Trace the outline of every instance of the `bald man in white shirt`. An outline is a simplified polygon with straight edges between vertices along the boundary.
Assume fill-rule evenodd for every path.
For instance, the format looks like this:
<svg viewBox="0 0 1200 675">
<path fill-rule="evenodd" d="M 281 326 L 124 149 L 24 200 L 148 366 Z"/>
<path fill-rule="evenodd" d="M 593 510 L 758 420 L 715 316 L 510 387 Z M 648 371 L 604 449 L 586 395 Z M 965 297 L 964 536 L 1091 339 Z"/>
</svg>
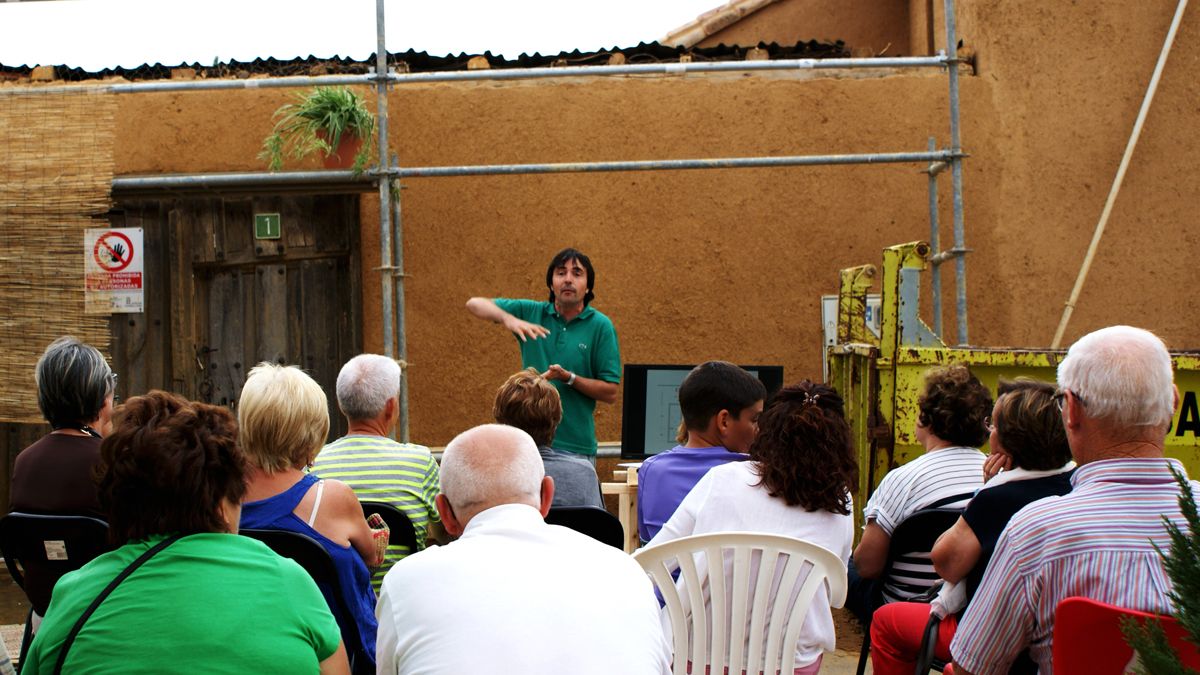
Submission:
<svg viewBox="0 0 1200 675">
<path fill-rule="evenodd" d="M 451 441 L 442 457 L 441 492 L 435 500 L 447 532 L 460 538 L 447 546 L 433 547 L 402 560 L 385 577 L 378 607 L 377 663 L 380 673 L 454 673 L 481 672 L 633 674 L 668 673 L 669 648 L 663 635 L 655 595 L 644 570 L 624 552 L 566 528 L 546 524 L 543 519 L 553 501 L 554 483 L 545 473 L 535 442 L 526 432 L 504 425 L 485 425 L 468 430 Z"/>
</svg>

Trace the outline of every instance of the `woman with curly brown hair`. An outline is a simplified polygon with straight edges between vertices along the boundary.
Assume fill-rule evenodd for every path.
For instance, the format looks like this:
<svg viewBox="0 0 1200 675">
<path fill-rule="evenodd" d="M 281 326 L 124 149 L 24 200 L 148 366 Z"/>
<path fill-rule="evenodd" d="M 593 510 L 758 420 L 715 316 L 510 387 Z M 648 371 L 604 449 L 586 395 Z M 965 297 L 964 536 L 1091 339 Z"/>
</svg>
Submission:
<svg viewBox="0 0 1200 675">
<path fill-rule="evenodd" d="M 99 492 L 114 543 L 122 545 L 59 580 L 46 616 L 22 666 L 24 672 L 200 672 L 245 673 L 268 672 L 346 673 L 348 666 L 338 627 L 314 581 L 298 564 L 278 556 L 258 541 L 237 535 L 241 502 L 246 492 L 247 462 L 237 443 L 237 425 L 226 408 L 191 402 L 167 392 L 156 391 L 132 398 L 116 410 L 112 432 L 102 441 Z"/>
<path fill-rule="evenodd" d="M 1045 497 L 1068 494 L 1071 490 L 1070 474 L 1075 467 L 1053 384 L 1023 378 L 998 382 L 997 399 L 991 415 L 989 446 L 993 465 L 1004 461 L 1006 468 L 991 477 L 972 499 L 955 525 L 938 539 L 932 551 L 933 565 L 941 578 L 962 588 L 960 603 L 964 606 L 972 600 L 1001 535 L 1010 519 L 1023 507 Z M 877 610 L 871 623 L 871 654 L 874 673 L 882 675 L 914 672 L 930 613 L 930 604 L 897 601 Z M 957 627 L 959 611 L 950 606 L 951 613 L 940 622 L 935 642 L 935 657 L 949 662 L 949 646 Z M 1023 654 L 1010 668 L 1009 672 L 1036 672 L 1036 666 Z"/>
<path fill-rule="evenodd" d="M 844 417 L 842 399 L 832 387 L 807 381 L 781 389 L 759 419 L 759 433 L 748 450 L 752 461 L 729 463 L 712 468 L 696 485 L 648 546 L 696 534 L 729 531 L 755 531 L 796 537 L 828 549 L 844 561 L 848 560 L 853 539 L 853 523 L 851 493 L 858 481 L 858 468 L 850 440 L 850 431 Z M 823 652 L 834 650 L 835 634 L 828 598 L 819 592 L 812 601 L 796 651 L 797 674 L 818 672 Z"/>
<path fill-rule="evenodd" d="M 918 417 L 914 431 L 915 439 L 926 449 L 924 454 L 902 466 L 888 471 L 862 511 L 865 525 L 850 571 L 850 591 L 846 604 L 866 626 L 874 609 L 872 581 L 882 574 L 894 528 L 915 512 L 930 508 L 963 509 L 983 482 L 983 466 L 986 456 L 977 449 L 988 439 L 987 421 L 993 405 L 990 393 L 965 365 L 953 364 L 930 370 L 926 375 L 924 389 L 918 399 Z M 939 579 L 931 564 L 914 565 L 907 569 L 903 582 L 891 577 L 881 593 L 884 603 L 912 598 L 930 588 Z"/>
</svg>

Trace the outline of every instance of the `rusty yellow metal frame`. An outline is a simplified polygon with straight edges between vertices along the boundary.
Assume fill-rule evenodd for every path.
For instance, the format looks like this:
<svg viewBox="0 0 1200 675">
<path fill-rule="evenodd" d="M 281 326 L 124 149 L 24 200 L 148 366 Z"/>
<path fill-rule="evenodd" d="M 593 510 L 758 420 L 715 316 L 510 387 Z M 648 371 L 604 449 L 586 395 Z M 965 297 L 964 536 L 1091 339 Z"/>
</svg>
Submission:
<svg viewBox="0 0 1200 675">
<path fill-rule="evenodd" d="M 915 438 L 916 404 L 926 372 L 932 367 L 955 362 L 965 364 L 994 392 L 999 378 L 1010 379 L 1026 376 L 1054 383 L 1058 364 L 1066 350 L 947 347 L 919 318 L 919 274 L 926 269 L 930 248 L 920 241 L 884 249 L 883 263 L 880 338 L 876 338 L 865 326 L 866 298 L 877 272 L 870 264 L 841 271 L 838 304 L 838 341 L 826 351 L 831 382 L 843 396 L 860 466 L 860 481 L 855 497 L 856 519 L 861 520 L 861 507 L 888 470 L 916 458 L 924 451 Z M 1192 476 L 1200 475 L 1200 353 L 1172 353 L 1181 402 L 1166 442 L 1167 455 L 1181 459 Z"/>
</svg>

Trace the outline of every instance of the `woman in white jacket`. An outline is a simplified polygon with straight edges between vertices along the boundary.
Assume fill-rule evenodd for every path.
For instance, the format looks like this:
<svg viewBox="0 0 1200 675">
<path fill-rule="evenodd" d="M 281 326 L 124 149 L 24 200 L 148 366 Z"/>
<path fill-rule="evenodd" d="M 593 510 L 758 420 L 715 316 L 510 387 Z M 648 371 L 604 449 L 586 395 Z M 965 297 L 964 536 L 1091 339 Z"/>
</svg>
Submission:
<svg viewBox="0 0 1200 675">
<path fill-rule="evenodd" d="M 759 434 L 750 448 L 751 461 L 730 463 L 713 468 L 697 483 L 649 546 L 696 534 L 729 531 L 752 531 L 790 536 L 816 544 L 833 552 L 845 563 L 849 557 L 853 541 L 852 490 L 857 483 L 858 468 L 850 442 L 850 432 L 843 414 L 843 401 L 834 388 L 806 380 L 780 390 L 759 419 Z M 833 651 L 835 634 L 828 597 L 817 592 L 806 618 L 797 648 L 795 675 L 809 675 L 819 671 L 823 651 Z"/>
</svg>

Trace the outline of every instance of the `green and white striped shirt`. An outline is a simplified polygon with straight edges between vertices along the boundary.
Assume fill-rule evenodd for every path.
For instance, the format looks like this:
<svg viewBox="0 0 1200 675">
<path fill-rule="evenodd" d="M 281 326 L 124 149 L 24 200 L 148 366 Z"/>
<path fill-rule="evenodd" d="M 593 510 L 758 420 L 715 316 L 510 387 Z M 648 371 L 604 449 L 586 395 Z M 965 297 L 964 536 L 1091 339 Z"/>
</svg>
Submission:
<svg viewBox="0 0 1200 675">
<path fill-rule="evenodd" d="M 430 523 L 440 522 L 435 505 L 435 497 L 439 490 L 438 466 L 427 447 L 409 443 L 398 443 L 389 438 L 370 435 L 350 434 L 324 446 L 315 460 L 311 472 L 324 479 L 336 479 L 349 485 L 360 500 L 386 502 L 403 511 L 413 525 L 419 548 L 424 547 Z M 397 561 L 412 553 L 406 546 L 388 546 L 385 562 L 374 573 L 372 581 L 377 593 L 384 575 Z"/>
</svg>

